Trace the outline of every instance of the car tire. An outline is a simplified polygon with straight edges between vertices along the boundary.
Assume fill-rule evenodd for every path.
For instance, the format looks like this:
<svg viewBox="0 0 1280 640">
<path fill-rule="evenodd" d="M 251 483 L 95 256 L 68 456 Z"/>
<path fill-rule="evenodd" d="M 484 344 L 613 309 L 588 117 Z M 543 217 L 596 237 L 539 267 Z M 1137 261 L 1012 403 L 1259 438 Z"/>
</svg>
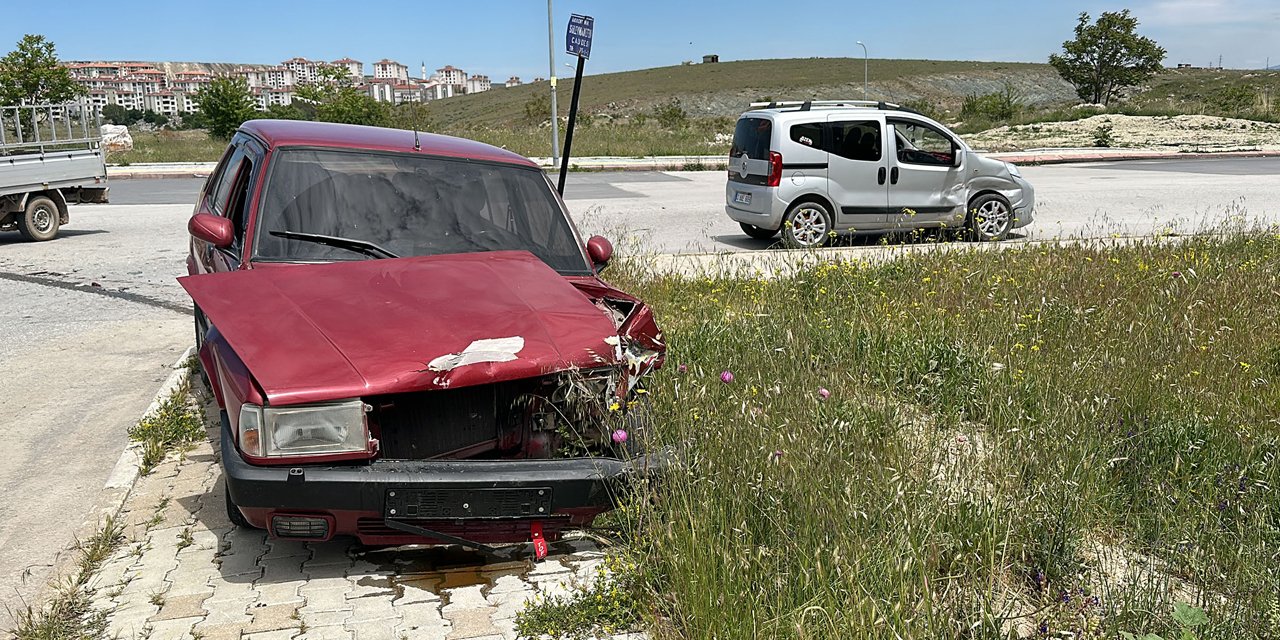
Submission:
<svg viewBox="0 0 1280 640">
<path fill-rule="evenodd" d="M 233 501 L 228 488 L 225 491 L 225 501 L 227 517 L 232 524 L 239 528 L 247 529 L 251 529 L 255 528 L 248 521 L 240 511 Z"/>
<path fill-rule="evenodd" d="M 767 240 L 772 239 L 777 236 L 780 230 L 770 230 L 745 223 L 739 223 L 742 230 L 745 234 L 752 238 L 762 240 Z"/>
<path fill-rule="evenodd" d="M 23 238 L 30 241 L 45 241 L 53 239 L 57 235 L 60 224 L 60 215 L 57 205 L 49 197 L 39 196 L 30 199 L 25 209 L 18 218 L 18 229 Z"/>
<path fill-rule="evenodd" d="M 833 230 L 832 216 L 825 206 L 816 202 L 806 201 L 794 205 L 787 211 L 782 228 L 782 240 L 788 247 L 796 249 L 810 249 L 822 247 L 828 242 Z"/>
<path fill-rule="evenodd" d="M 988 193 L 975 198 L 970 204 L 966 226 L 970 239 L 977 241 L 999 241 L 1005 239 L 1013 227 L 1013 213 L 1011 205 L 1002 196 Z"/>
</svg>

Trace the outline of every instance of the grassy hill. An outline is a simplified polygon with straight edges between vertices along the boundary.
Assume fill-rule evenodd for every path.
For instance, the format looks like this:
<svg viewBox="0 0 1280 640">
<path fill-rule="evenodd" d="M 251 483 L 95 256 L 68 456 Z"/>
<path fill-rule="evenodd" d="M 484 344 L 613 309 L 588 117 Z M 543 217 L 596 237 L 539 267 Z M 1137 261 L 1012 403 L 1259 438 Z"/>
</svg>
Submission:
<svg viewBox="0 0 1280 640">
<path fill-rule="evenodd" d="M 756 60 L 675 66 L 586 76 L 581 96 L 582 112 L 607 118 L 627 117 L 646 112 L 677 98 L 690 116 L 737 116 L 753 101 L 769 99 L 832 99 L 861 97 L 864 67 L 862 58 L 811 58 L 805 59 Z M 923 101 L 956 106 L 969 94 L 985 94 L 1000 90 L 1006 82 L 1013 85 L 1031 105 L 1044 106 L 1073 101 L 1075 92 L 1047 64 L 911 60 L 870 60 L 870 98 L 902 102 Z M 525 105 L 547 94 L 546 81 L 429 103 L 429 113 L 449 129 L 526 123 Z M 560 109 L 566 115 L 573 84 L 571 79 L 559 83 Z"/>
</svg>

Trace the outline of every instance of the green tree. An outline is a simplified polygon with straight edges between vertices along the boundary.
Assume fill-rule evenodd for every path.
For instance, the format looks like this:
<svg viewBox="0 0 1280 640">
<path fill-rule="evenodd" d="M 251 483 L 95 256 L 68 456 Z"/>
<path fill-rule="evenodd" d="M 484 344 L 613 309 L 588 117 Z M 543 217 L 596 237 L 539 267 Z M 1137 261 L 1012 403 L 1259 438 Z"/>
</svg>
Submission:
<svg viewBox="0 0 1280 640">
<path fill-rule="evenodd" d="M 109 104 L 102 107 L 101 112 L 101 116 L 103 121 L 108 124 L 119 125 L 127 125 L 132 124 L 135 120 L 129 118 L 129 110 L 117 104 Z"/>
<path fill-rule="evenodd" d="M 266 117 L 271 119 L 290 120 L 307 120 L 312 119 L 303 110 L 296 105 L 291 104 L 289 105 L 271 105 L 267 108 Z"/>
<path fill-rule="evenodd" d="M 427 132 L 436 129 L 436 124 L 430 113 L 428 105 L 421 103 L 406 103 L 397 106 L 392 110 L 388 125 L 394 128 Z"/>
<path fill-rule="evenodd" d="M 247 83 L 243 78 L 233 77 L 218 77 L 196 93 L 196 99 L 205 118 L 210 136 L 219 139 L 229 139 L 244 121 L 255 118 L 257 114 L 255 103 Z"/>
<path fill-rule="evenodd" d="M 297 98 L 314 106 L 316 119 L 320 121 L 377 126 L 387 126 L 390 119 L 390 110 L 387 104 L 379 102 L 353 85 L 350 73 L 343 67 L 327 65 L 318 70 L 320 81 L 299 86 L 296 91 Z"/>
<path fill-rule="evenodd" d="M 40 35 L 27 34 L 18 42 L 15 50 L 0 58 L 0 102 L 7 105 L 49 103 L 61 103 L 85 94 L 86 90 L 73 79 L 68 69 L 59 64 L 54 44 Z"/>
<path fill-rule="evenodd" d="M 1063 42 L 1063 53 L 1050 55 L 1049 62 L 1062 77 L 1075 86 L 1079 97 L 1092 103 L 1109 104 L 1123 88 L 1137 85 L 1158 72 L 1166 55 L 1166 50 L 1151 39 L 1137 35 L 1138 20 L 1127 9 L 1120 12 L 1103 12 L 1095 23 L 1091 24 L 1089 13 L 1081 13 L 1075 31 L 1075 39 Z"/>
</svg>

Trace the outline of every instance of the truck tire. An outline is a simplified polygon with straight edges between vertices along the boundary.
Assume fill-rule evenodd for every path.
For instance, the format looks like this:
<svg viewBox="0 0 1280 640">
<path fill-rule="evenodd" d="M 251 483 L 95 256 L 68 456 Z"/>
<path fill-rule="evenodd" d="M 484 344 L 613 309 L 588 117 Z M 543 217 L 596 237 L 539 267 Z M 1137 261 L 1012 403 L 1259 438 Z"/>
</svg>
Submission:
<svg viewBox="0 0 1280 640">
<path fill-rule="evenodd" d="M 18 217 L 18 225 L 19 231 L 23 238 L 30 241 L 45 241 L 53 239 L 58 233 L 60 222 L 60 213 L 54 201 L 44 196 L 37 196 L 29 200 L 25 209 Z"/>
</svg>

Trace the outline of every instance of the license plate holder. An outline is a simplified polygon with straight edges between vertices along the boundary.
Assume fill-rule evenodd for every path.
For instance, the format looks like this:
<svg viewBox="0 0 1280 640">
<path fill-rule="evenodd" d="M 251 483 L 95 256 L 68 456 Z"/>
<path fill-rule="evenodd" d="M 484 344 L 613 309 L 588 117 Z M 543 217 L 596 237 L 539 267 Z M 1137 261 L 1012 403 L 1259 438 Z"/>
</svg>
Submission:
<svg viewBox="0 0 1280 640">
<path fill-rule="evenodd" d="M 552 492 L 550 487 L 522 487 L 518 488 L 457 488 L 435 489 L 387 489 L 385 498 L 384 517 L 389 518 L 446 519 L 493 519 L 538 517 L 550 515 L 552 508 Z"/>
<path fill-rule="evenodd" d="M 734 202 L 739 204 L 750 205 L 752 198 L 752 194 L 748 192 L 735 192 L 734 197 Z"/>
</svg>

